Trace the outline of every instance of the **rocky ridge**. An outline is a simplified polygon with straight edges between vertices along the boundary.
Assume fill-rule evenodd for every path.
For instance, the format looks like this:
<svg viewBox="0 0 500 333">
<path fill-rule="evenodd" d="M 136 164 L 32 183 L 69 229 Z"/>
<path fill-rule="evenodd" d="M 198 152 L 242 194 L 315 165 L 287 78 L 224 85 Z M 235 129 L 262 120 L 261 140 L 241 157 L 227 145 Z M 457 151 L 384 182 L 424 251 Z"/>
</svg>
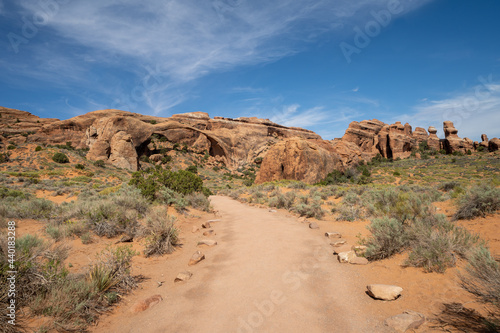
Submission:
<svg viewBox="0 0 500 333">
<path fill-rule="evenodd" d="M 443 123 L 445 139 L 438 139 L 436 128 L 431 126 L 426 130 L 417 126 L 413 132 L 411 125 L 399 122 L 387 124 L 375 119 L 351 123 L 342 138 L 328 141 L 311 131 L 299 128 L 282 126 L 267 119 L 241 117 L 236 119 L 220 117 L 211 118 L 205 112 L 194 112 L 164 117 L 149 116 L 120 110 L 99 110 L 65 120 L 40 118 L 28 112 L 0 107 L 0 139 L 4 149 L 9 143 L 20 144 L 27 142 L 50 145 L 70 143 L 74 148 L 89 149 L 87 159 L 94 161 L 101 160 L 112 165 L 134 171 L 141 167 L 140 158 L 145 156 L 158 163 L 170 146 L 177 144 L 186 145 L 191 152 L 206 153 L 215 161 L 232 170 L 251 163 L 261 163 L 256 183 L 285 179 L 301 180 L 310 183 L 317 182 L 334 170 L 344 170 L 363 161 L 367 161 L 379 154 L 386 158 L 407 158 L 425 141 L 431 150 L 444 150 L 448 153 L 487 149 L 491 151 L 498 150 L 500 141 L 497 137 L 490 140 L 483 134 L 480 142 L 458 137 L 458 131 L 449 120 Z M 161 144 L 152 141 L 155 136 Z"/>
</svg>

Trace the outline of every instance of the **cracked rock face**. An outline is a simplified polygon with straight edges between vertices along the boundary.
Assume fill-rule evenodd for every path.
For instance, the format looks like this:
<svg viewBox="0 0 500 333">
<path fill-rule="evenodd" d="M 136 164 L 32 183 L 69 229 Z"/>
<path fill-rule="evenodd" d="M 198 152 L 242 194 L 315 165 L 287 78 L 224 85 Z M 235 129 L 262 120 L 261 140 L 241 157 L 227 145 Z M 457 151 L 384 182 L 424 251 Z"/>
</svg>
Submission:
<svg viewBox="0 0 500 333">
<path fill-rule="evenodd" d="M 326 175 L 334 170 L 343 168 L 342 162 L 330 144 L 325 141 L 319 140 L 310 140 L 299 138 L 290 138 L 279 142 L 269 149 L 261 165 L 260 171 L 257 176 L 256 183 L 260 183 L 277 180 L 288 179 L 300 180 L 309 183 L 313 183 L 318 182 L 326 177 Z"/>
</svg>

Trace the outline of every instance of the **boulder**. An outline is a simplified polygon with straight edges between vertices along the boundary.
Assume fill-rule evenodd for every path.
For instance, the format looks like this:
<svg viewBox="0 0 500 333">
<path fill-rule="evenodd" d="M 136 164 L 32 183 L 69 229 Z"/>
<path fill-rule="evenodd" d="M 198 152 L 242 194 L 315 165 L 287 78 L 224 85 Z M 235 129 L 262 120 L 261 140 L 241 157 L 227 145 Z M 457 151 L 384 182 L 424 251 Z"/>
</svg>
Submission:
<svg viewBox="0 0 500 333">
<path fill-rule="evenodd" d="M 347 252 L 342 252 L 338 253 L 338 258 L 339 262 L 344 263 L 349 263 L 352 259 L 356 257 L 354 251 L 345 251 Z"/>
<path fill-rule="evenodd" d="M 310 183 L 315 183 L 325 178 L 327 174 L 335 170 L 342 169 L 342 162 L 329 143 L 321 140 L 308 140 L 294 137 L 279 142 L 269 149 L 263 160 L 255 181 L 257 184 L 265 182 L 288 179 L 289 180 L 298 180 Z"/>
<path fill-rule="evenodd" d="M 200 251 L 196 251 L 192 256 L 188 264 L 190 266 L 194 265 L 205 259 L 205 255 Z"/>
<path fill-rule="evenodd" d="M 426 319 L 424 315 L 413 311 L 408 310 L 400 314 L 396 315 L 392 317 L 386 319 L 384 322 L 385 325 L 391 328 L 395 331 L 399 333 L 403 333 L 409 330 L 413 330 L 417 329 L 424 323 Z"/>
<path fill-rule="evenodd" d="M 367 294 L 376 299 L 389 301 L 397 299 L 401 294 L 403 290 L 401 287 L 392 285 L 376 284 L 372 284 L 367 286 Z"/>
<path fill-rule="evenodd" d="M 149 155 L 149 160 L 153 162 L 158 162 L 162 161 L 162 160 L 164 157 L 164 155 L 160 154 L 154 154 L 150 156 Z"/>
<path fill-rule="evenodd" d="M 488 148 L 490 152 L 493 152 L 498 150 L 500 145 L 500 139 L 496 138 L 492 138 L 494 139 L 489 140 L 489 143 Z"/>
<path fill-rule="evenodd" d="M 151 296 L 146 299 L 139 301 L 132 306 L 131 308 L 131 312 L 133 313 L 137 313 L 142 312 L 156 305 L 163 300 L 162 296 L 160 295 L 155 295 Z"/>
<path fill-rule="evenodd" d="M 201 225 L 202 227 L 203 228 L 207 228 L 205 229 L 211 228 L 211 224 L 210 222 L 206 222 Z"/>
<path fill-rule="evenodd" d="M 199 227 L 195 226 L 193 226 L 192 229 L 192 233 L 195 233 L 199 231 Z"/>
</svg>

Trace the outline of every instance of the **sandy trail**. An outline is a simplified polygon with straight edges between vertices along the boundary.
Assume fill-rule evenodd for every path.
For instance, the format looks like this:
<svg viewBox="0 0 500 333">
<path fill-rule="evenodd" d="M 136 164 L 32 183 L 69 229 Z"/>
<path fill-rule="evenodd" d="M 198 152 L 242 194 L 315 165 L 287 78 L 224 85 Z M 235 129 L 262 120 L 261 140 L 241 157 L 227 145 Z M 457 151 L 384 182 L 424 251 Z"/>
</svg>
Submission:
<svg viewBox="0 0 500 333">
<path fill-rule="evenodd" d="M 219 222 L 213 224 L 218 245 L 214 247 L 201 249 L 207 258 L 195 266 L 187 266 L 187 261 L 181 263 L 184 269 L 194 273 L 193 278 L 186 282 L 166 285 L 162 293 L 164 301 L 144 312 L 116 318 L 101 328 L 97 327 L 96 332 L 282 332 L 384 332 L 379 324 L 381 319 L 376 313 L 368 314 L 370 298 L 364 294 L 365 287 L 352 265 L 340 264 L 333 255 L 327 239 L 317 230 L 308 229 L 308 224 L 299 222 L 296 218 L 270 212 L 266 209 L 250 207 L 226 197 L 215 196 L 210 199 L 214 207 L 222 216 Z"/>
</svg>

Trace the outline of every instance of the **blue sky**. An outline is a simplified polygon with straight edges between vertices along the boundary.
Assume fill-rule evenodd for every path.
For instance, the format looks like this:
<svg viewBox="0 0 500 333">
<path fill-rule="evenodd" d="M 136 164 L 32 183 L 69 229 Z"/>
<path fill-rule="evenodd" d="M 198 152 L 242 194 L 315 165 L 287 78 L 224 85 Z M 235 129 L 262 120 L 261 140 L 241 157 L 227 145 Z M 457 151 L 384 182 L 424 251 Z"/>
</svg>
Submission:
<svg viewBox="0 0 500 333">
<path fill-rule="evenodd" d="M 500 136 L 500 1 L 492 0 L 357 0 L 272 0 L 173 0 L 140 2 L 135 0 L 0 0 L 0 105 L 28 111 L 42 117 L 65 119 L 94 110 L 112 108 L 160 116 L 196 111 L 207 111 L 211 116 L 268 118 L 283 125 L 304 127 L 315 131 L 327 139 L 341 137 L 350 122 L 376 118 L 387 123 L 400 121 L 423 127 L 434 125 L 442 137 L 442 121 L 453 120 L 460 136 L 479 140 L 480 134 L 485 133 L 491 138 Z"/>
</svg>

